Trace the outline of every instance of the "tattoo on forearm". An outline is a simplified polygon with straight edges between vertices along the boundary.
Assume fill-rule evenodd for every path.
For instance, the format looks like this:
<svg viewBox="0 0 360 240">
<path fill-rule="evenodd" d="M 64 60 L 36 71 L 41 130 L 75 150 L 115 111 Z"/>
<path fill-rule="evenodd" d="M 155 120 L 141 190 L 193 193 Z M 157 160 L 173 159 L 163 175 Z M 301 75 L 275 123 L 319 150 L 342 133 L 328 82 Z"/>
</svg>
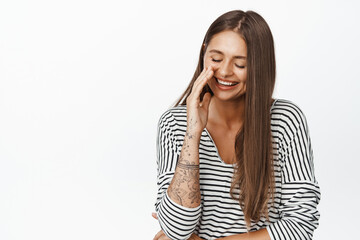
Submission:
<svg viewBox="0 0 360 240">
<path fill-rule="evenodd" d="M 192 133 L 191 135 L 187 130 L 186 132 L 186 136 L 190 139 L 194 138 L 193 137 Z"/>
<path fill-rule="evenodd" d="M 177 166 L 181 168 L 188 169 L 199 169 L 199 165 L 195 164 L 184 164 L 180 162 L 178 162 Z"/>
<path fill-rule="evenodd" d="M 199 204 L 201 200 L 200 188 L 199 183 L 199 165 L 194 162 L 184 159 L 182 155 L 191 156 L 189 149 L 189 145 L 184 141 L 183 146 L 182 153 L 181 151 L 180 157 L 177 164 L 177 169 L 173 178 L 172 183 L 169 187 L 168 191 L 169 197 L 175 200 L 183 206 L 191 206 L 195 204 Z"/>
<path fill-rule="evenodd" d="M 192 118 L 191 117 L 188 121 L 187 126 L 187 130 L 191 130 L 194 129 L 197 123 L 197 120 L 195 120 Z M 189 139 L 193 138 L 193 136 L 191 133 L 190 135 L 188 131 L 186 131 L 186 136 L 190 137 L 189 138 Z"/>
</svg>

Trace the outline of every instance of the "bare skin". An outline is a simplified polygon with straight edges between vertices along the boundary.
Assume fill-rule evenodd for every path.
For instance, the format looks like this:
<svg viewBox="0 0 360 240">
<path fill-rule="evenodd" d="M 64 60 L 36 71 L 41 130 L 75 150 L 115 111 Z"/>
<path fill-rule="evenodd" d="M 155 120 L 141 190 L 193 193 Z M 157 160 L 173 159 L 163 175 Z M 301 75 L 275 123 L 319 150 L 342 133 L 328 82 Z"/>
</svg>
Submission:
<svg viewBox="0 0 360 240">
<path fill-rule="evenodd" d="M 221 159 L 227 164 L 231 164 L 235 163 L 236 158 L 234 145 L 236 136 L 238 132 L 242 126 L 242 122 L 228 126 L 226 126 L 209 118 L 208 122 L 206 127 L 212 138 L 215 144 Z"/>
</svg>

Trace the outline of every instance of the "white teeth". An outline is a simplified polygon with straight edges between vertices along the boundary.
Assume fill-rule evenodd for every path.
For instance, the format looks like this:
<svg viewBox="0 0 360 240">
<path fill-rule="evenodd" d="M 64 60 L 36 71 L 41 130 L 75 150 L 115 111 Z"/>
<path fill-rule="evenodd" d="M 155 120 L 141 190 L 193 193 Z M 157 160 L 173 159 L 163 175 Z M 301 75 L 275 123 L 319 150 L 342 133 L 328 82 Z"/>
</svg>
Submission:
<svg viewBox="0 0 360 240">
<path fill-rule="evenodd" d="M 226 82 L 216 78 L 219 83 L 223 85 L 230 86 L 238 84 L 236 83 Z"/>
</svg>

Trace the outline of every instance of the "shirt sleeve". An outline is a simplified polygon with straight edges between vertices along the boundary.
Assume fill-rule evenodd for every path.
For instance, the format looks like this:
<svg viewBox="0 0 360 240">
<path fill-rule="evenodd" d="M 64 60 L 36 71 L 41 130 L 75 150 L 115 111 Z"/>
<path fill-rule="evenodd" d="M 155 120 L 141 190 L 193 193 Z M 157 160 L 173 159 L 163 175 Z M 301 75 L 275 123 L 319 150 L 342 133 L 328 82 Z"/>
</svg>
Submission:
<svg viewBox="0 0 360 240">
<path fill-rule="evenodd" d="M 313 231 L 318 227 L 320 215 L 317 209 L 317 206 L 320 200 L 320 189 L 314 175 L 313 154 L 307 122 L 305 116 L 299 108 L 295 107 L 292 116 L 288 118 L 288 126 L 285 135 L 290 137 L 284 138 L 282 151 L 283 159 L 281 163 L 282 184 L 281 191 L 282 196 L 279 210 L 281 219 L 278 221 L 267 226 L 268 232 L 272 240 L 292 239 L 296 240 L 303 239 L 312 239 Z"/>
<path fill-rule="evenodd" d="M 177 124 L 170 111 L 166 111 L 161 117 L 158 124 L 158 130 L 156 147 L 157 149 L 157 184 L 158 188 L 157 199 L 155 205 L 155 209 L 157 213 L 160 227 L 169 238 L 175 240 L 179 239 L 183 240 L 189 238 L 194 230 L 199 220 L 201 212 L 201 206 L 194 208 L 187 208 L 176 203 L 167 195 L 167 190 L 175 172 L 176 165 L 180 154 L 179 145 L 175 136 L 175 129 Z"/>
</svg>

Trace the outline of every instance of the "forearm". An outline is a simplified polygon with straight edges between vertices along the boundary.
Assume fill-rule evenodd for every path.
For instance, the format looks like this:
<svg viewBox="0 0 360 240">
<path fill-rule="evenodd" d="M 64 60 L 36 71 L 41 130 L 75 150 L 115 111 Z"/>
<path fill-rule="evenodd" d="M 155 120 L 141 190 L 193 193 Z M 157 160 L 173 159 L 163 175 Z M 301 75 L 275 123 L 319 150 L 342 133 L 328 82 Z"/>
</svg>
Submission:
<svg viewBox="0 0 360 240">
<path fill-rule="evenodd" d="M 257 231 L 251 232 L 250 233 L 238 234 L 222 238 L 218 238 L 217 240 L 270 240 L 270 237 L 267 231 L 268 230 L 264 228 Z"/>
<path fill-rule="evenodd" d="M 198 207 L 200 204 L 201 198 L 199 182 L 199 150 L 200 134 L 195 134 L 187 132 L 185 135 L 183 144 L 182 148 L 176 169 L 172 180 L 168 188 L 168 194 L 171 199 L 178 204 L 185 207 L 192 208 Z"/>
</svg>

